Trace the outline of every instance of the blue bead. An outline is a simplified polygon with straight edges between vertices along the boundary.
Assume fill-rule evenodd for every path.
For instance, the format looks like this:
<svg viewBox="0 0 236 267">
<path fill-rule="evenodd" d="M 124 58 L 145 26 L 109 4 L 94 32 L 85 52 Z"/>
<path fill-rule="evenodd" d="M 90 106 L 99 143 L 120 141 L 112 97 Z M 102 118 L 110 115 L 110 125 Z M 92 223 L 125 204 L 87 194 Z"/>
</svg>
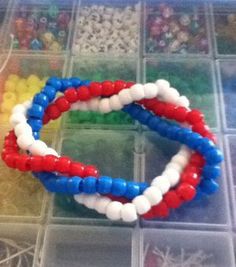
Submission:
<svg viewBox="0 0 236 267">
<path fill-rule="evenodd" d="M 97 191 L 98 193 L 103 194 L 110 194 L 112 185 L 112 178 L 107 176 L 102 176 L 98 178 Z"/>
<path fill-rule="evenodd" d="M 131 200 L 140 194 L 140 187 L 138 183 L 137 182 L 129 181 L 131 182 L 127 182 L 126 187 L 126 191 L 124 195 L 124 197 L 130 200 Z"/>
<path fill-rule="evenodd" d="M 70 81 L 72 84 L 72 86 L 76 88 L 81 85 L 81 79 L 80 79 L 76 77 L 72 77 L 71 79 L 70 77 Z"/>
<path fill-rule="evenodd" d="M 137 120 L 141 123 L 145 125 L 147 125 L 149 119 L 152 119 L 150 118 L 154 116 L 148 111 L 144 110 L 145 111 L 140 112 L 138 118 L 137 116 Z"/>
<path fill-rule="evenodd" d="M 34 131 L 33 134 L 33 136 L 35 140 L 39 140 L 40 138 L 40 133 L 38 131 Z"/>
<path fill-rule="evenodd" d="M 52 87 L 57 91 L 60 91 L 62 86 L 61 79 L 57 77 L 51 77 L 47 80 L 46 85 L 50 85 Z"/>
<path fill-rule="evenodd" d="M 182 128 L 181 130 L 177 132 L 176 137 L 177 139 L 176 140 L 182 143 L 184 143 L 186 139 L 188 136 L 189 135 L 193 132 L 192 131 L 186 128 Z"/>
<path fill-rule="evenodd" d="M 203 192 L 208 195 L 214 194 L 214 193 L 218 191 L 219 187 L 218 182 L 217 184 L 214 180 L 210 179 L 203 179 L 200 184 L 200 187 Z"/>
<path fill-rule="evenodd" d="M 27 123 L 30 125 L 33 131 L 40 131 L 43 126 L 42 120 L 38 119 L 28 119 Z"/>
<path fill-rule="evenodd" d="M 202 199 L 205 195 L 203 191 L 198 187 L 197 190 L 196 194 L 193 200 L 193 201 L 197 201 Z"/>
<path fill-rule="evenodd" d="M 131 104 L 131 107 L 129 111 L 128 112 L 132 117 L 133 118 L 135 119 L 138 118 L 140 112 L 142 112 L 142 108 L 140 106 L 133 104 Z"/>
<path fill-rule="evenodd" d="M 42 89 L 42 90 L 41 92 L 47 96 L 50 102 L 55 98 L 57 90 L 56 92 L 56 89 L 54 87 L 47 85 Z"/>
<path fill-rule="evenodd" d="M 65 79 L 61 79 L 61 89 L 60 87 L 59 91 L 63 92 L 70 87 L 72 87 L 73 86 L 71 81 L 69 80 L 71 79 L 63 78 Z"/>
<path fill-rule="evenodd" d="M 205 178 L 211 179 L 215 179 L 219 177 L 221 174 L 221 170 L 220 166 L 216 165 L 205 165 L 203 168 L 202 172 L 202 176 Z"/>
<path fill-rule="evenodd" d="M 191 133 L 193 134 L 190 134 L 186 137 L 185 142 L 186 145 L 190 148 L 195 150 L 201 143 L 202 139 L 202 136 L 200 134 L 193 132 Z"/>
<path fill-rule="evenodd" d="M 196 149 L 198 152 L 204 155 L 207 151 L 212 149 L 216 147 L 215 146 L 213 142 L 207 138 L 202 138 L 202 139 L 199 146 Z"/>
<path fill-rule="evenodd" d="M 44 115 L 44 108 L 41 106 L 37 104 L 33 104 L 31 107 L 31 108 L 28 109 L 27 115 L 34 118 L 42 119 Z"/>
<path fill-rule="evenodd" d="M 78 194 L 82 191 L 80 191 L 80 186 L 82 179 L 79 177 L 75 176 L 71 178 L 66 178 L 68 179 L 67 184 L 67 190 L 69 194 Z"/>
<path fill-rule="evenodd" d="M 122 109 L 123 111 L 129 113 L 132 108 L 132 106 L 130 103 L 129 105 L 125 105 Z"/>
<path fill-rule="evenodd" d="M 139 194 L 141 194 L 146 190 L 149 185 L 145 182 L 141 182 L 140 184 L 139 182 L 140 192 Z"/>
<path fill-rule="evenodd" d="M 33 99 L 33 103 L 38 104 L 45 108 L 48 106 L 49 102 L 49 100 L 46 94 L 42 93 L 39 93 L 35 95 Z"/>
<path fill-rule="evenodd" d="M 62 176 L 58 179 L 53 180 L 55 181 L 55 185 L 56 193 L 64 193 L 64 194 L 68 193 L 67 186 L 68 177 L 64 177 Z"/>
<path fill-rule="evenodd" d="M 172 126 L 174 127 L 169 127 L 166 132 L 166 137 L 171 140 L 175 140 L 176 138 L 177 133 L 181 128 L 177 126 Z"/>
<path fill-rule="evenodd" d="M 42 180 L 47 180 L 51 178 L 51 177 L 54 178 L 54 174 L 53 173 L 43 172 L 39 172 L 38 175 L 41 181 Z"/>
<path fill-rule="evenodd" d="M 158 135 L 165 136 L 169 127 L 169 126 L 164 120 L 160 120 L 160 122 L 159 122 L 157 130 L 156 131 L 160 134 Z"/>
<path fill-rule="evenodd" d="M 85 86 L 89 86 L 91 82 L 90 80 L 82 80 L 81 83 L 81 87 L 82 85 Z"/>
<path fill-rule="evenodd" d="M 111 194 L 115 196 L 123 196 L 125 194 L 126 190 L 126 181 L 124 179 L 116 178 L 118 179 L 113 179 L 113 181 L 111 189 Z"/>
<path fill-rule="evenodd" d="M 96 193 L 96 190 L 97 178 L 93 177 L 87 177 L 83 179 L 83 192 L 87 194 L 92 194 Z"/>
<path fill-rule="evenodd" d="M 223 155 L 221 151 L 219 149 L 215 148 L 214 149 L 208 150 L 206 154 L 205 153 L 206 163 L 210 165 L 214 165 L 219 163 L 223 161 Z"/>
<path fill-rule="evenodd" d="M 51 179 L 47 180 L 45 180 L 44 179 L 43 184 L 48 191 L 54 193 L 59 193 L 56 185 L 56 182 L 55 181 L 57 180 Z"/>
<path fill-rule="evenodd" d="M 161 121 L 159 117 L 154 116 L 148 120 L 148 127 L 152 130 L 156 131 L 158 129 L 158 125 L 160 122 Z"/>
</svg>

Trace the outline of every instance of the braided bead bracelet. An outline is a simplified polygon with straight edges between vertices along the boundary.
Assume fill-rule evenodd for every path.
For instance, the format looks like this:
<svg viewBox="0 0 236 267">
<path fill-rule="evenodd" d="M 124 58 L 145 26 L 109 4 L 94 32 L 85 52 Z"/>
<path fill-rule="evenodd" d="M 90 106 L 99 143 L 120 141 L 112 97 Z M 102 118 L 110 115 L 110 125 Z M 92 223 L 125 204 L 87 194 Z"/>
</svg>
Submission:
<svg viewBox="0 0 236 267">
<path fill-rule="evenodd" d="M 146 115 L 147 115 L 147 114 L 146 113 Z"/>
</svg>

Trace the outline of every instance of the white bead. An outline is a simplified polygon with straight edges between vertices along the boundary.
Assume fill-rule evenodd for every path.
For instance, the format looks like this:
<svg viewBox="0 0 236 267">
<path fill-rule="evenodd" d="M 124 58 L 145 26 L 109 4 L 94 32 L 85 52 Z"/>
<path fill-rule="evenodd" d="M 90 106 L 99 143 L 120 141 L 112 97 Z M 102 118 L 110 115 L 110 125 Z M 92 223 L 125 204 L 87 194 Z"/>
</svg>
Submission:
<svg viewBox="0 0 236 267">
<path fill-rule="evenodd" d="M 151 185 L 156 187 L 162 192 L 162 196 L 163 195 L 168 192 L 171 186 L 170 182 L 169 181 L 166 177 L 160 176 L 156 176 L 158 177 L 155 177 L 151 183 Z"/>
<path fill-rule="evenodd" d="M 178 155 L 176 155 L 171 158 L 171 162 L 176 163 L 182 167 L 185 167 L 186 166 L 188 162 L 188 158 L 185 157 L 185 156 L 177 154 Z"/>
<path fill-rule="evenodd" d="M 43 153 L 43 156 L 48 155 L 50 155 L 59 156 L 57 152 L 53 149 L 48 147 Z"/>
<path fill-rule="evenodd" d="M 97 111 L 99 106 L 99 99 L 98 98 L 94 98 L 89 101 L 87 103 L 89 110 L 93 111 Z"/>
<path fill-rule="evenodd" d="M 111 220 L 120 220 L 121 218 L 121 213 L 122 203 L 121 203 L 117 201 L 112 201 L 112 202 L 108 204 L 106 211 L 106 216 Z"/>
<path fill-rule="evenodd" d="M 23 104 L 26 109 L 29 109 L 32 105 L 32 101 L 30 100 L 28 100 L 23 103 Z"/>
<path fill-rule="evenodd" d="M 191 155 L 191 150 L 187 147 L 183 145 L 178 153 L 180 155 L 182 155 L 189 159 Z"/>
<path fill-rule="evenodd" d="M 156 84 L 152 83 L 146 83 L 146 85 L 145 83 L 143 87 L 144 91 L 144 94 L 146 99 L 151 99 L 157 96 L 158 92 L 158 86 L 157 88 Z"/>
<path fill-rule="evenodd" d="M 118 93 L 118 94 L 120 101 L 122 105 L 126 105 L 129 104 L 133 102 L 133 100 L 129 92 L 130 89 L 125 89 L 121 91 Z"/>
<path fill-rule="evenodd" d="M 94 209 L 96 201 L 97 201 L 98 196 L 96 194 L 94 195 L 86 195 L 84 199 L 84 202 L 83 202 L 86 207 L 90 209 Z"/>
<path fill-rule="evenodd" d="M 118 95 L 114 95 L 109 99 L 110 101 L 110 105 L 111 109 L 115 111 L 120 110 L 124 107 L 123 106 L 121 103 Z"/>
<path fill-rule="evenodd" d="M 74 195 L 74 197 L 75 201 L 79 203 L 79 204 L 83 204 L 84 202 L 85 196 L 86 198 L 85 194 L 81 193 L 82 194 L 78 194 Z"/>
<path fill-rule="evenodd" d="M 33 144 L 34 140 L 33 136 L 29 134 L 24 134 L 20 135 L 17 139 L 17 143 L 20 148 L 24 150 L 27 150 L 29 147 L 30 146 Z"/>
<path fill-rule="evenodd" d="M 162 199 L 162 193 L 158 188 L 154 186 L 151 186 L 149 187 L 145 190 L 143 194 L 144 194 L 149 201 L 152 206 L 156 205 L 160 203 Z"/>
<path fill-rule="evenodd" d="M 80 102 L 76 102 L 76 103 L 71 104 L 70 110 L 79 110 L 80 108 Z"/>
<path fill-rule="evenodd" d="M 32 129 L 29 125 L 29 124 L 23 122 L 18 124 L 17 124 L 14 129 L 15 134 L 17 137 L 22 134 L 31 134 L 32 136 Z"/>
<path fill-rule="evenodd" d="M 131 203 L 127 203 L 123 205 L 121 209 L 121 219 L 126 222 L 133 222 L 137 220 L 138 218 L 135 207 L 135 205 Z"/>
<path fill-rule="evenodd" d="M 159 95 L 163 96 L 162 95 L 170 88 L 170 83 L 167 81 L 163 79 L 160 79 L 155 82 L 155 83 L 157 86 L 159 90 Z"/>
<path fill-rule="evenodd" d="M 99 104 L 99 111 L 102 113 L 108 113 L 112 111 L 111 106 L 110 108 L 110 103 L 108 98 L 104 98 L 103 100 L 102 98 Z"/>
<path fill-rule="evenodd" d="M 170 162 L 165 166 L 165 170 L 170 169 L 168 168 L 174 169 L 180 173 L 183 169 L 183 167 L 182 166 L 175 162 Z"/>
<path fill-rule="evenodd" d="M 136 210 L 138 214 L 142 215 L 148 212 L 151 208 L 151 206 L 149 200 L 145 197 L 147 196 L 141 195 L 136 197 L 132 200 L 132 202 L 135 206 Z"/>
<path fill-rule="evenodd" d="M 170 87 L 169 89 L 164 92 L 163 93 L 162 97 L 164 98 L 162 99 L 171 103 L 176 104 L 180 96 L 179 92 L 174 88 Z"/>
<path fill-rule="evenodd" d="M 187 107 L 189 107 L 190 103 L 187 97 L 185 96 L 180 96 L 182 97 L 178 97 L 180 98 L 178 99 L 176 104 L 180 106 Z"/>
<path fill-rule="evenodd" d="M 18 124 L 21 123 L 25 123 L 26 121 L 26 117 L 21 113 L 13 113 L 10 117 L 10 122 L 13 127 L 14 127 Z"/>
<path fill-rule="evenodd" d="M 169 180 L 171 187 L 174 187 L 179 181 L 180 177 L 180 173 L 179 173 L 174 169 L 169 169 L 165 170 L 162 174 L 162 176 Z"/>
<path fill-rule="evenodd" d="M 136 84 L 132 86 L 131 86 L 129 91 L 131 96 L 133 100 L 134 101 L 138 101 L 144 98 L 145 96 L 143 86 L 142 84 Z"/>
<path fill-rule="evenodd" d="M 43 156 L 46 151 L 48 147 L 47 146 L 43 141 L 39 140 L 35 140 L 32 144 L 29 149 L 32 154 L 34 155 L 38 155 Z"/>
<path fill-rule="evenodd" d="M 24 105 L 22 104 L 18 104 L 13 108 L 12 113 L 19 113 L 26 114 L 26 109 Z"/>
<path fill-rule="evenodd" d="M 83 101 L 79 102 L 79 110 L 82 111 L 88 111 L 88 109 L 89 111 L 88 106 L 86 102 L 81 102 Z"/>
<path fill-rule="evenodd" d="M 95 204 L 95 209 L 98 213 L 102 214 L 106 214 L 106 211 L 107 207 L 111 201 L 109 198 L 105 197 L 100 197 Z"/>
</svg>

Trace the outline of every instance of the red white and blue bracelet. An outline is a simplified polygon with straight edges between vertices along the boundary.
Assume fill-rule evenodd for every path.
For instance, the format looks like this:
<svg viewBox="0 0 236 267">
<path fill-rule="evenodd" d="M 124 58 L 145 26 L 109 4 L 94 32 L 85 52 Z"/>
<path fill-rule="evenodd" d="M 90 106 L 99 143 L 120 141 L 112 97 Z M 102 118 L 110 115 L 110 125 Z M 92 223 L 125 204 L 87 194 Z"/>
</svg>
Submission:
<svg viewBox="0 0 236 267">
<path fill-rule="evenodd" d="M 184 142 L 192 149 L 197 149 L 205 155 L 207 164 L 203 169 L 203 177 L 208 178 L 201 181 L 201 188 L 209 194 L 217 188 L 214 179 L 220 175 L 220 168 L 215 165 L 223 159 L 219 151 L 215 149 L 214 144 L 207 138 L 215 138 L 206 126 L 201 113 L 197 111 L 192 111 L 184 107 L 179 107 L 154 99 L 158 92 L 162 100 L 170 99 L 172 103 L 184 104 L 189 105 L 186 97 L 180 97 L 176 89 L 170 88 L 169 83 L 160 79 L 156 84 L 136 85 L 128 84 L 132 87 L 127 89 L 127 83 L 120 81 L 113 83 L 109 81 L 101 83 L 94 83 L 82 85 L 80 80 L 76 78 L 62 80 L 52 77 L 47 83 L 48 85 L 34 98 L 33 105 L 29 103 L 15 107 L 11 120 L 15 130 L 18 146 L 35 154 L 49 155 L 42 160 L 47 161 L 47 169 L 42 171 L 59 171 L 51 167 L 59 167 L 60 171 L 65 171 L 65 164 L 76 167 L 73 163 L 64 157 L 62 162 L 56 155 L 55 151 L 47 147 L 39 140 L 34 140 L 31 129 L 28 125 L 25 116 L 27 107 L 30 117 L 28 121 L 34 130 L 40 129 L 40 120 L 44 115 L 44 111 L 49 102 L 55 97 L 57 91 L 64 91 L 65 96 L 59 98 L 45 110 L 44 122 L 59 117 L 63 111 L 69 110 L 71 103 L 73 109 L 92 110 L 100 110 L 102 113 L 120 109 L 126 104 L 136 101 L 152 110 L 156 114 L 192 124 L 192 129 L 201 133 L 201 135 L 178 126 L 170 127 L 170 124 L 159 118 L 136 104 L 129 105 L 124 108 L 131 116 L 155 130 L 159 131 L 161 135 Z M 179 190 L 179 195 L 173 190 L 169 192 L 169 188 L 178 184 L 181 170 L 188 164 L 187 155 L 191 155 L 187 150 L 174 157 L 169 166 L 162 176 L 154 179 L 150 187 L 137 190 L 136 186 L 127 187 L 128 182 L 122 181 L 112 183 L 110 178 L 103 178 L 99 185 L 99 179 L 89 177 L 83 184 L 86 193 L 94 194 L 100 185 L 100 193 L 112 193 L 116 196 L 121 196 L 122 191 L 128 199 L 144 190 L 143 195 L 135 196 L 131 203 L 123 204 L 118 201 L 112 201 L 105 196 L 79 194 L 74 198 L 89 207 L 94 208 L 101 213 L 105 213 L 111 219 L 122 219 L 126 221 L 132 221 L 136 219 L 138 214 L 142 215 L 148 212 L 148 217 L 151 217 L 150 212 L 152 206 L 156 208 L 160 204 L 167 203 L 174 208 L 183 201 L 182 191 L 190 193 L 194 191 L 190 183 L 185 182 L 185 190 Z M 74 187 L 80 185 L 82 180 L 77 178 L 77 184 L 70 178 L 63 177 L 59 178 L 53 173 L 49 179 L 48 174 L 44 174 L 42 179 L 52 189 L 66 193 L 76 193 Z M 16 156 L 16 160 L 9 161 L 9 151 L 5 150 L 2 157 L 10 167 L 17 167 L 22 170 L 32 170 L 30 165 L 33 162 L 33 171 L 40 171 L 39 162 L 44 162 L 34 156 L 25 155 L 23 163 Z M 186 179 L 192 176 L 192 183 L 200 182 L 200 179 L 193 179 L 194 175 L 199 177 L 201 166 L 204 162 L 198 155 L 194 153 L 191 167 L 188 171 L 190 175 L 181 175 Z M 81 168 L 74 168 L 68 175 L 78 171 L 81 175 Z M 112 192 L 106 191 L 101 185 L 109 185 Z M 51 181 L 57 181 L 57 189 L 53 187 Z M 125 192 L 132 187 L 132 195 Z M 109 98 L 103 98 L 115 93 L 117 93 Z M 95 172 L 94 168 L 90 166 L 90 171 Z M 178 203 L 172 203 L 174 198 Z M 98 95 L 104 96 L 99 100 Z M 87 175 L 84 167 L 83 174 Z M 80 89 L 69 88 L 73 86 Z M 10 155 L 16 153 L 11 151 Z M 198 169 L 196 162 L 200 165 Z M 166 94 L 161 94 L 162 90 Z"/>
</svg>

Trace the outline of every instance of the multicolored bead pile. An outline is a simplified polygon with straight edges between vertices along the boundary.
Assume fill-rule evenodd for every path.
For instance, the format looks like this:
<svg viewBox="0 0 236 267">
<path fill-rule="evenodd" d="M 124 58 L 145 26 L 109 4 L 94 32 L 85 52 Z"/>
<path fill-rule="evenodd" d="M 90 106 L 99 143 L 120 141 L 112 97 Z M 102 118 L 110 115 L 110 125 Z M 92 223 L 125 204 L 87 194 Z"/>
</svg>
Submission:
<svg viewBox="0 0 236 267">
<path fill-rule="evenodd" d="M 186 10 L 185 14 L 183 11 L 179 12 L 176 7 L 163 3 L 151 8 L 147 8 L 146 29 L 146 53 L 179 53 L 183 54 L 188 53 L 198 53 L 207 54 L 209 50 L 209 46 L 207 34 L 206 24 L 204 14 L 200 7 L 192 10 Z"/>
<path fill-rule="evenodd" d="M 185 202 L 205 194 L 209 195 L 217 191 L 218 185 L 215 180 L 220 176 L 221 172 L 219 165 L 223 159 L 221 152 L 215 146 L 216 139 L 205 122 L 203 114 L 199 111 L 190 109 L 188 99 L 184 96 L 180 96 L 177 90 L 171 87 L 167 80 L 158 80 L 154 83 L 140 84 L 118 80 L 114 82 L 109 81 L 99 82 L 82 81 L 78 78 L 62 79 L 51 77 L 47 81 L 41 92 L 35 95 L 32 101 L 28 101 L 14 107 L 10 120 L 11 124 L 14 128 L 5 138 L 5 144 L 2 153 L 2 159 L 9 167 L 24 171 L 31 171 L 42 183 L 51 192 L 72 194 L 77 202 L 83 204 L 87 207 L 107 216 L 110 220 L 122 220 L 128 222 L 134 222 L 140 215 L 146 219 L 168 216 L 170 209 L 178 208 Z M 150 186 L 146 183 L 137 183 L 119 178 L 115 179 L 107 176 L 100 176 L 98 169 L 94 166 L 84 164 L 80 162 L 76 162 L 65 156 L 60 157 L 57 152 L 38 139 L 42 126 L 51 120 L 59 118 L 62 113 L 71 109 L 76 110 L 91 110 L 106 113 L 122 109 L 134 119 L 145 125 L 162 136 L 179 142 L 183 144 L 180 150 L 166 166 L 162 175 L 154 178 Z M 30 154 L 20 154 L 19 149 L 30 152 Z M 56 97 L 57 92 L 61 92 L 65 95 Z M 178 123 L 172 123 L 168 121 L 173 119 Z"/>
<path fill-rule="evenodd" d="M 70 11 L 58 9 L 60 8 L 56 5 L 50 5 L 48 9 L 37 7 L 26 6 L 21 4 L 16 12 L 14 24 L 12 27 L 13 29 L 13 33 L 15 36 L 14 44 L 14 48 L 18 49 L 29 50 L 43 50 L 60 51 L 65 49 L 67 44 L 69 29 L 71 18 Z"/>
</svg>

